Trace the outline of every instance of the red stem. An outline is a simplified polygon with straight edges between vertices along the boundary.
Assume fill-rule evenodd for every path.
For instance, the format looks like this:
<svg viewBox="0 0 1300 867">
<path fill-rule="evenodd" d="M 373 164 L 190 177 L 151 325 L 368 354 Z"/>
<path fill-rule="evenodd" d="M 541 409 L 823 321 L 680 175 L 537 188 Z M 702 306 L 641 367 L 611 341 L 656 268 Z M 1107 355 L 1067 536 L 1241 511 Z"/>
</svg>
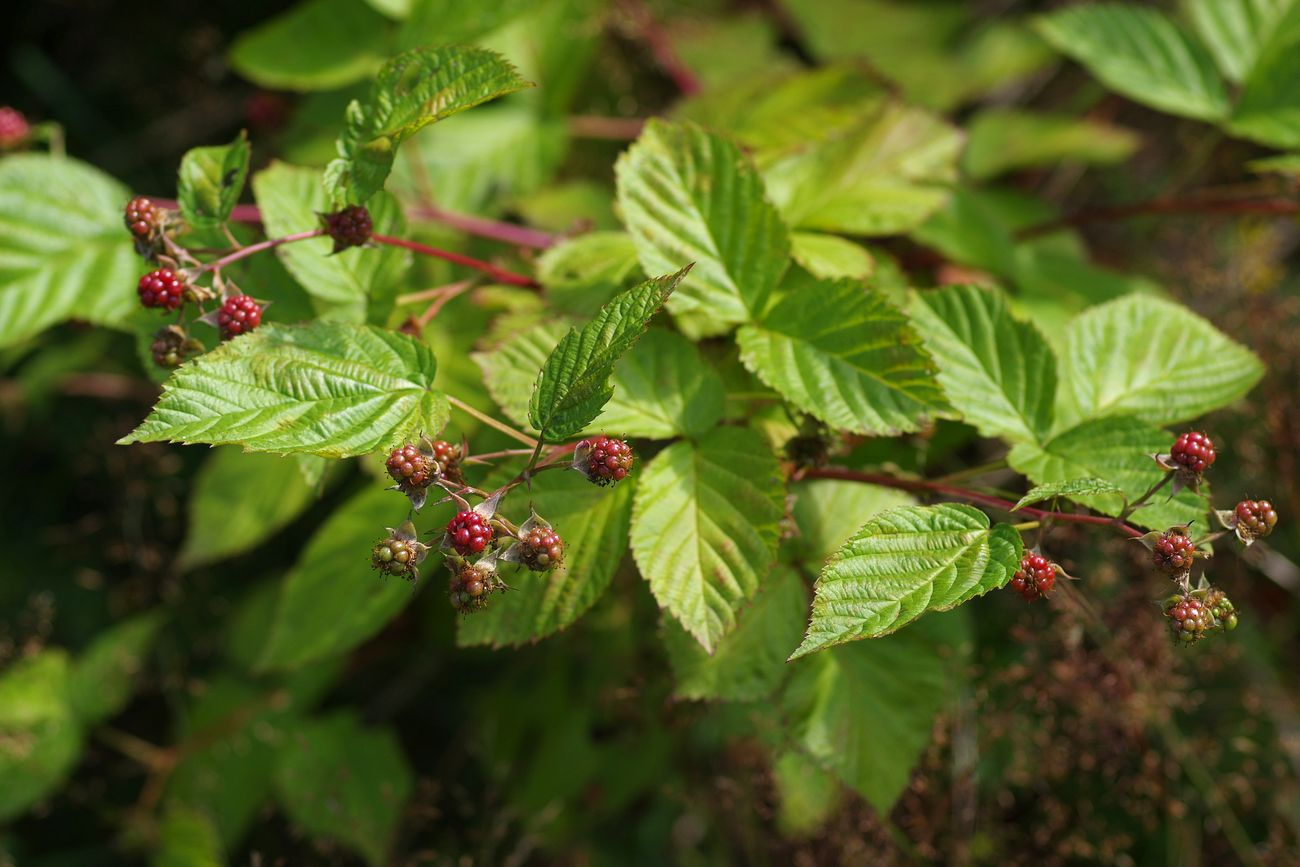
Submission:
<svg viewBox="0 0 1300 867">
<path fill-rule="evenodd" d="M 903 479 L 888 475 L 862 472 L 838 468 L 813 468 L 805 471 L 803 477 L 847 480 L 872 484 L 908 491 L 936 493 L 956 499 L 964 500 L 1011 513 L 1015 503 L 1001 498 L 958 487 L 922 480 Z M 1057 522 L 1089 524 L 1110 527 L 1132 538 L 1140 538 L 1143 532 L 1116 518 L 1085 514 L 1047 511 L 1025 506 L 1015 512 L 1041 520 L 1050 519 Z"/>
<path fill-rule="evenodd" d="M 700 81 L 681 59 L 674 47 L 667 33 L 658 23 L 649 9 L 642 0 L 624 0 L 623 7 L 638 28 L 641 37 L 649 48 L 657 63 L 672 80 L 683 95 L 690 96 L 697 94 L 701 89 Z"/>
<path fill-rule="evenodd" d="M 201 265 L 198 270 L 202 272 L 218 270 L 234 262 L 281 245 L 322 236 L 326 232 L 322 229 L 314 229 L 277 238 L 272 238 L 240 248 L 220 258 Z"/>
<path fill-rule="evenodd" d="M 557 244 L 557 236 L 543 231 L 508 223 L 446 211 L 431 205 L 423 205 L 412 209 L 408 212 L 413 218 L 427 220 L 440 223 L 467 234 L 483 237 L 514 245 L 539 249 L 544 249 Z"/>
<path fill-rule="evenodd" d="M 500 283 L 538 289 L 541 285 L 529 277 L 505 270 L 484 261 L 420 243 L 400 238 L 375 234 L 371 239 L 375 243 L 407 249 L 420 254 L 442 259 L 480 271 L 487 274 Z"/>
<path fill-rule="evenodd" d="M 642 118 L 613 117 L 589 115 L 575 115 L 568 118 L 568 130 L 573 136 L 581 138 L 622 141 L 633 140 L 640 136 L 646 121 Z"/>
</svg>

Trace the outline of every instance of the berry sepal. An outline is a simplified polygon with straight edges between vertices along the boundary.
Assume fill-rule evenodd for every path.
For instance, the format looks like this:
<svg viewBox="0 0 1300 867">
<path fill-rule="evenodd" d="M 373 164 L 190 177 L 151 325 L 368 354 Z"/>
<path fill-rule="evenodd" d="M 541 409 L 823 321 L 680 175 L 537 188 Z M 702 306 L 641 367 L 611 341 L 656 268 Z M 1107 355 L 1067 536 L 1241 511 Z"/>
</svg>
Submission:
<svg viewBox="0 0 1300 867">
<path fill-rule="evenodd" d="M 418 578 L 418 567 L 428 554 L 429 546 L 419 541 L 413 523 L 408 520 L 398 528 L 388 528 L 388 536 L 376 544 L 372 549 L 372 567 L 387 574 L 394 575 L 413 581 Z"/>
</svg>

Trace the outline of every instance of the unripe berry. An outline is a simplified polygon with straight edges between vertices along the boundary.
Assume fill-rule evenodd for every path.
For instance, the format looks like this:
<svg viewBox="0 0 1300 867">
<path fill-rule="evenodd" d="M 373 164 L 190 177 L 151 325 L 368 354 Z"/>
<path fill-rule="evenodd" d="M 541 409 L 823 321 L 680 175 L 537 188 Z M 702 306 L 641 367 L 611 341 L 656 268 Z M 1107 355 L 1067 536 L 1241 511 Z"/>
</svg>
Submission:
<svg viewBox="0 0 1300 867">
<path fill-rule="evenodd" d="M 1244 541 L 1252 541 L 1270 535 L 1278 521 L 1277 514 L 1271 502 L 1264 500 L 1244 500 L 1237 504 L 1234 511 L 1237 524 L 1236 533 Z"/>
<path fill-rule="evenodd" d="M 159 308 L 171 311 L 183 305 L 186 286 L 183 276 L 167 268 L 162 268 L 149 272 L 140 278 L 137 289 L 141 303 L 148 308 Z"/>
<path fill-rule="evenodd" d="M 489 593 L 505 588 L 498 577 L 493 563 L 482 561 L 473 564 L 457 558 L 447 560 L 452 574 L 449 583 L 449 600 L 453 608 L 464 615 L 486 608 Z"/>
<path fill-rule="evenodd" d="M 217 324 L 222 340 L 228 340 L 255 329 L 260 323 L 264 308 L 248 295 L 236 295 L 226 299 L 217 313 Z"/>
<path fill-rule="evenodd" d="M 1184 575 L 1191 569 L 1196 551 L 1196 547 L 1191 538 L 1180 528 L 1174 528 L 1161 535 L 1154 543 L 1152 550 L 1153 561 L 1157 568 L 1173 576 Z"/>
<path fill-rule="evenodd" d="M 148 241 L 158 233 L 161 227 L 162 217 L 160 210 L 151 199 L 143 196 L 136 196 L 127 203 L 124 209 L 124 223 L 133 236 L 141 241 Z"/>
<path fill-rule="evenodd" d="M 363 245 L 370 240 L 373 230 L 372 218 L 367 209 L 358 205 L 352 205 L 330 214 L 321 215 L 327 235 L 334 241 L 333 252 L 337 253 L 349 248 Z"/>
<path fill-rule="evenodd" d="M 436 440 L 432 441 L 425 439 L 426 445 L 443 476 L 452 482 L 463 483 L 463 478 L 460 469 L 463 452 L 462 446 L 443 440 Z"/>
<path fill-rule="evenodd" d="M 541 572 L 556 568 L 563 563 L 564 548 L 563 539 L 550 527 L 537 526 L 522 535 L 517 545 L 518 560 L 531 570 Z"/>
<path fill-rule="evenodd" d="M 8 106 L 0 106 L 0 151 L 15 149 L 26 142 L 30 134 L 30 126 L 25 116 L 17 110 Z"/>
<path fill-rule="evenodd" d="M 1009 586 L 1027 600 L 1031 602 L 1039 598 L 1046 597 L 1054 588 L 1056 573 L 1055 565 L 1047 558 L 1032 552 L 1026 552 L 1022 557 L 1020 568 L 1009 582 Z"/>
<path fill-rule="evenodd" d="M 1171 460 L 1189 472 L 1198 476 L 1202 474 L 1212 466 L 1216 458 L 1215 448 L 1211 439 L 1204 434 L 1197 432 L 1187 432 L 1178 437 L 1171 449 L 1170 456 Z"/>
<path fill-rule="evenodd" d="M 1165 604 L 1165 615 L 1169 620 L 1169 625 L 1172 633 L 1177 640 L 1188 643 L 1196 642 L 1207 633 L 1214 625 L 1212 612 L 1201 600 L 1190 594 L 1172 596 Z"/>
<path fill-rule="evenodd" d="M 627 476 L 633 466 L 634 458 L 633 450 L 627 442 L 601 434 L 582 441 L 576 447 L 574 455 L 574 467 L 580 471 L 591 481 L 601 486 L 614 484 Z"/>
<path fill-rule="evenodd" d="M 438 473 L 438 467 L 433 457 L 411 444 L 406 444 L 392 451 L 386 462 L 387 471 L 403 492 L 427 488 Z"/>
<path fill-rule="evenodd" d="M 493 539 L 494 531 L 488 519 L 470 509 L 458 513 L 446 526 L 446 544 L 463 556 L 481 553 Z"/>
<path fill-rule="evenodd" d="M 170 369 L 177 367 L 190 355 L 202 351 L 203 345 L 190 338 L 179 326 L 169 325 L 155 333 L 150 349 L 153 360 L 159 367 Z"/>
</svg>

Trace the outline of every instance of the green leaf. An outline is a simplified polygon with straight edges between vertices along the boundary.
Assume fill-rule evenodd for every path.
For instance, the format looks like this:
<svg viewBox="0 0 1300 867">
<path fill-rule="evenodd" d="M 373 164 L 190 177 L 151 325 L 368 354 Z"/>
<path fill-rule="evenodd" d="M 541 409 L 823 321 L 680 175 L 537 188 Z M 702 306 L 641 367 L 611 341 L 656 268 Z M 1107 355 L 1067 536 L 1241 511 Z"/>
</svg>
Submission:
<svg viewBox="0 0 1300 867">
<path fill-rule="evenodd" d="M 905 316 L 881 296 L 852 281 L 820 281 L 804 276 L 788 282 L 791 291 L 769 311 L 760 324 L 742 327 L 736 337 L 745 366 L 796 406 L 838 429 L 871 434 L 895 434 L 918 429 L 925 418 L 948 410 L 934 372 L 934 365 Z"/>
<path fill-rule="evenodd" d="M 368 326 L 320 321 L 294 326 L 266 324 L 182 366 L 165 385 L 163 395 L 145 422 L 118 443 L 170 441 L 183 443 L 240 444 L 250 450 L 284 454 L 304 452 L 334 458 L 357 456 L 388 448 L 421 433 L 436 434 L 446 423 L 448 408 L 445 396 L 431 388 L 437 364 L 428 346 L 408 336 Z"/>
<path fill-rule="evenodd" d="M 620 158 L 616 166 L 619 204 L 646 273 L 662 273 L 694 262 L 695 267 L 669 306 L 673 312 L 704 314 L 724 326 L 748 321 L 759 316 L 787 267 L 790 243 L 787 228 L 765 195 L 761 176 L 735 143 L 692 124 L 650 120 L 637 142 Z"/>
<path fill-rule="evenodd" d="M 178 184 L 178 199 L 181 212 L 190 226 L 199 229 L 206 229 L 218 226 L 226 221 L 242 193 L 248 174 L 251 151 L 246 132 L 242 131 L 230 145 L 194 148 L 187 152 L 181 162 Z"/>
<path fill-rule="evenodd" d="M 539 371 L 569 329 L 563 320 L 550 319 L 515 334 L 498 346 L 488 351 L 471 353 L 471 357 L 481 370 L 488 393 L 510 420 L 520 427 L 535 431 L 529 419 L 528 409 Z"/>
<path fill-rule="evenodd" d="M 314 836 L 343 843 L 363 855 L 371 865 L 388 863 L 389 847 L 415 779 L 392 730 L 365 727 L 351 713 L 341 712 L 306 723 L 292 732 L 279 755 L 274 778 L 279 799 L 289 817 Z"/>
<path fill-rule="evenodd" d="M 1123 494 L 1122 490 L 1112 482 L 1097 478 L 1079 478 L 1036 486 L 1017 501 L 1012 511 L 1041 502 L 1059 497 L 1076 498 L 1093 495 L 1114 494 Z"/>
<path fill-rule="evenodd" d="M 938 369 L 937 378 L 949 400 L 966 422 L 988 437 L 1001 437 L 1013 441 L 1038 441 L 1051 430 L 1057 386 L 1056 359 L 1048 342 L 1033 324 L 1013 317 L 1004 293 L 972 286 L 954 286 L 935 291 L 915 293 L 910 308 L 915 326 Z"/>
<path fill-rule="evenodd" d="M 551 524 L 566 542 L 564 565 L 545 574 L 502 565 L 503 576 L 513 591 L 496 597 L 485 610 L 459 619 L 457 641 L 459 645 L 517 646 L 544 638 L 567 627 L 588 611 L 608 588 L 626 549 L 635 479 L 629 479 L 609 490 L 594 486 L 577 472 L 550 472 L 538 476 L 533 483 L 533 507 Z M 519 524 L 528 514 L 518 512 L 508 500 L 506 509 Z"/>
<path fill-rule="evenodd" d="M 976 179 L 987 179 L 1008 171 L 1037 167 L 1052 167 L 1060 163 L 1109 164 L 1123 162 L 1133 155 L 1140 143 L 1140 137 L 1132 131 L 1094 120 L 1008 108 L 991 108 L 980 112 L 970 124 L 968 144 L 963 154 L 962 165 L 967 174 Z"/>
<path fill-rule="evenodd" d="M 364 202 L 381 189 L 391 169 L 398 146 L 425 126 L 485 102 L 530 86 L 506 60 L 490 50 L 467 46 L 439 46 L 412 49 L 389 60 L 381 70 L 365 102 L 353 101 L 348 108 L 345 129 L 338 141 L 339 157 L 326 168 L 326 185 L 335 199 Z"/>
<path fill-rule="evenodd" d="M 107 325 L 116 324 L 139 307 L 134 284 L 142 270 L 122 222 L 122 210 L 130 191 L 100 171 L 75 160 L 35 154 L 19 154 L 0 159 L 0 347 L 13 345 L 63 320 L 74 318 Z"/>
<path fill-rule="evenodd" d="M 729 701 L 754 701 L 770 695 L 780 684 L 788 670 L 785 662 L 789 651 L 800 640 L 808 600 L 800 576 L 791 568 L 779 565 L 764 581 L 753 601 L 739 613 L 735 628 L 722 638 L 711 655 L 673 619 L 666 619 L 663 628 L 665 645 L 676 683 L 675 695 L 685 699 L 717 699 Z"/>
<path fill-rule="evenodd" d="M 791 235 L 793 259 L 806 270 L 816 277 L 829 280 L 844 278 L 864 280 L 874 272 L 875 261 L 870 251 L 860 245 L 838 236 L 812 232 L 796 232 Z"/>
<path fill-rule="evenodd" d="M 538 261 L 538 278 L 544 287 L 549 301 L 560 310 L 580 316 L 590 316 L 618 292 L 630 287 L 640 271 L 636 248 L 630 235 L 622 232 L 592 232 L 565 240 L 544 252 Z"/>
<path fill-rule="evenodd" d="M 829 560 L 816 582 L 812 615 L 806 638 L 791 658 L 797 658 L 833 645 L 864 638 L 874 638 L 897 630 L 929 611 L 944 611 L 1006 584 L 1017 570 L 1024 549 L 1018 532 L 1004 523 L 990 528 L 989 517 L 974 507 L 958 504 L 893 508 L 872 518 Z"/>
<path fill-rule="evenodd" d="M 375 488 L 352 497 L 322 524 L 306 545 L 294 568 L 285 577 L 273 624 L 258 664 L 260 670 L 292 669 L 322 658 L 345 653 L 383 628 L 414 596 L 414 587 L 402 580 L 383 576 L 370 568 L 369 550 L 384 534 L 384 527 L 400 523 L 406 508 L 393 492 Z"/>
<path fill-rule="evenodd" d="M 580 432 L 597 417 L 613 393 L 608 381 L 619 358 L 632 347 L 646 329 L 650 320 L 693 266 L 688 265 L 675 273 L 651 279 L 617 296 L 602 308 L 594 318 L 579 330 L 571 328 L 551 353 L 538 376 L 529 405 L 529 422 L 550 441 L 557 442 Z"/>
<path fill-rule="evenodd" d="M 954 622 L 947 616 L 926 618 L 913 627 L 878 640 L 837 647 L 796 663 L 781 700 L 793 742 L 805 753 L 865 797 L 880 815 L 887 815 L 910 779 L 911 771 L 930 739 L 935 716 L 949 702 L 952 688 L 948 670 Z"/>
<path fill-rule="evenodd" d="M 45 650 L 12 664 L 0 674 L 0 781 L 0 823 L 18 817 L 33 804 L 57 790 L 74 767 L 82 751 L 83 737 L 77 719 L 67 701 L 68 661 L 66 654 L 58 650 Z"/>
<path fill-rule="evenodd" d="M 150 859 L 151 867 L 223 867 L 226 863 L 220 837 L 212 820 L 200 811 L 172 805 L 166 811 L 158 827 L 158 836 L 155 850 Z"/>
<path fill-rule="evenodd" d="M 134 688 L 136 679 L 164 621 L 162 612 L 151 612 L 124 621 L 99 634 L 94 641 L 73 663 L 69 671 L 68 696 L 72 710 L 83 725 L 89 727 L 113 717 L 127 706 Z"/>
<path fill-rule="evenodd" d="M 1248 79 L 1286 18 L 1297 10 L 1299 4 L 1292 0 L 1183 0 L 1183 6 L 1197 34 L 1210 51 L 1224 76 L 1232 82 L 1239 84 Z"/>
<path fill-rule="evenodd" d="M 588 428 L 588 432 L 615 431 L 624 436 L 667 439 L 680 435 L 691 436 L 702 434 L 717 424 L 723 413 L 725 396 L 721 379 L 694 344 L 676 332 L 651 327 L 615 369 L 612 380 L 613 396 L 598 419 Z"/>
<path fill-rule="evenodd" d="M 799 534 L 788 543 L 798 559 L 817 571 L 827 559 L 855 534 L 865 519 L 887 509 L 914 504 L 914 498 L 905 492 L 870 484 L 839 480 L 820 479 L 801 481 L 791 487 L 795 498 L 791 516 Z"/>
<path fill-rule="evenodd" d="M 1129 500 L 1136 500 L 1165 474 L 1152 458 L 1153 454 L 1167 452 L 1174 439 L 1169 434 L 1132 416 L 1111 416 L 1086 421 L 1056 434 L 1042 444 L 1020 443 L 1012 448 L 1007 458 L 1010 465 L 1039 485 L 1083 479 L 1099 478 L 1115 484 Z M 1156 496 L 1153 502 L 1137 510 L 1128 520 L 1139 526 L 1162 530 L 1170 526 L 1204 520 L 1208 506 L 1205 495 L 1186 489 L 1170 501 L 1165 493 Z M 1108 515 L 1117 515 L 1124 505 L 1124 498 L 1118 495 L 1068 495 L 1073 500 Z"/>
<path fill-rule="evenodd" d="M 753 429 L 725 427 L 715 429 L 694 442 L 677 442 L 658 454 L 642 472 L 634 504 L 631 539 L 634 558 L 660 606 L 676 618 L 705 649 L 713 652 L 722 637 L 735 627 L 739 610 L 753 597 L 774 560 L 783 506 L 783 492 L 778 463 L 765 439 Z"/>
<path fill-rule="evenodd" d="M 275 250 L 278 258 L 308 293 L 324 302 L 356 308 L 359 320 L 368 302 L 394 294 L 410 267 L 412 255 L 406 250 L 390 246 L 353 248 L 332 256 L 333 242 L 327 236 L 282 245 Z M 318 214 L 332 210 L 328 196 L 320 184 L 318 171 L 277 162 L 254 175 L 253 188 L 269 237 L 280 237 L 315 228 L 319 223 Z M 405 233 L 405 220 L 396 201 L 386 194 L 375 197 L 368 205 L 376 233 L 400 236 Z"/>
<path fill-rule="evenodd" d="M 1272 25 L 1256 22 L 1268 39 L 1260 45 L 1256 62 L 1245 79 L 1229 128 L 1233 133 L 1277 147 L 1292 148 L 1300 146 L 1300 57 L 1300 5 L 1291 3 L 1285 15 L 1280 7 L 1270 10 L 1276 18 L 1276 24 Z M 1251 6 L 1260 6 L 1264 0 L 1256 0 Z M 1226 4 L 1244 0 L 1224 0 Z"/>
<path fill-rule="evenodd" d="M 204 464 L 196 479 L 189 505 L 189 528 L 180 555 L 180 567 L 190 569 L 250 550 L 277 533 L 304 511 L 314 498 L 314 489 L 304 478 L 295 460 L 254 453 L 246 453 L 237 448 L 218 448 Z"/>
<path fill-rule="evenodd" d="M 362 79 L 374 72 L 383 61 L 387 27 L 384 17 L 364 4 L 350 0 L 306 0 L 289 10 L 240 35 L 231 48 L 230 61 L 235 70 L 248 79 L 266 88 L 306 91 L 333 89 Z"/>
<path fill-rule="evenodd" d="M 797 837 L 811 835 L 824 825 L 840 803 L 840 782 L 801 753 L 791 750 L 781 754 L 773 764 L 772 775 L 778 797 L 778 826 L 784 835 Z"/>
<path fill-rule="evenodd" d="M 1175 423 L 1200 416 L 1242 398 L 1262 377 L 1263 366 L 1254 354 L 1218 331 L 1213 325 L 1179 304 L 1147 295 L 1130 295 L 1090 309 L 1072 320 L 1067 335 L 1060 380 L 1063 385 L 1057 408 L 1058 428 L 1084 419 L 1112 415 L 1131 414 L 1157 425 Z"/>
<path fill-rule="evenodd" d="M 1135 101 L 1169 113 L 1209 121 L 1223 120 L 1229 112 L 1228 98 L 1210 54 L 1166 16 L 1155 9 L 1115 3 L 1099 3 L 1066 8 L 1036 19 L 1038 32 L 1058 50 L 1082 64 L 1105 85 Z"/>
<path fill-rule="evenodd" d="M 962 144 L 961 133 L 935 114 L 891 100 L 877 100 L 861 111 L 857 123 L 828 140 L 808 146 L 766 168 L 763 175 L 772 200 L 792 227 L 857 235 L 887 235 L 901 233 L 921 223 L 947 200 L 949 183 L 956 179 L 956 163 Z"/>
</svg>

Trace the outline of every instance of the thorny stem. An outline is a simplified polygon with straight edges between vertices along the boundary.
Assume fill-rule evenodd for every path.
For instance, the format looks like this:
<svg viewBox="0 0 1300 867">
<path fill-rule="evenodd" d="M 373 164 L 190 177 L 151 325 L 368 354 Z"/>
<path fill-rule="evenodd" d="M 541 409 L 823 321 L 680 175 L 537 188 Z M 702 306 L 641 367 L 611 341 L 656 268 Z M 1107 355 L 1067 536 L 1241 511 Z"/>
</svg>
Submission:
<svg viewBox="0 0 1300 867">
<path fill-rule="evenodd" d="M 1165 475 L 1158 482 L 1154 484 L 1143 494 L 1140 497 L 1128 504 L 1120 514 L 1119 519 L 1125 519 L 1133 513 L 1172 480 L 1175 474 L 1174 471 L 1166 471 Z"/>
<path fill-rule="evenodd" d="M 237 261 L 267 250 L 286 244 L 322 236 L 325 232 L 324 229 L 319 228 L 276 238 L 269 239 L 237 249 L 220 258 L 204 264 L 197 269 L 199 273 L 211 271 L 217 271 Z"/>
<path fill-rule="evenodd" d="M 420 254 L 442 259 L 483 272 L 502 283 L 530 288 L 539 288 L 540 284 L 532 278 L 502 269 L 487 262 L 457 253 L 417 242 L 395 237 L 375 234 L 371 237 L 375 243 L 407 249 Z"/>
<path fill-rule="evenodd" d="M 503 423 L 465 403 L 449 393 L 446 397 L 450 405 L 462 411 L 481 422 L 532 448 L 538 448 L 539 441 Z"/>
<path fill-rule="evenodd" d="M 911 491 L 930 492 L 978 504 L 1010 513 L 1015 505 L 1012 501 L 980 492 L 930 481 L 898 478 L 894 476 L 829 467 L 808 469 L 803 473 L 803 478 L 822 478 L 854 481 Z M 1015 512 L 1041 521 L 1050 520 L 1065 523 L 1078 523 L 1110 527 L 1131 538 L 1139 538 L 1144 534 L 1121 519 L 1087 514 L 1048 511 L 1024 506 Z"/>
<path fill-rule="evenodd" d="M 464 458 L 465 462 L 485 461 L 503 458 L 528 456 L 533 453 L 533 449 L 529 448 L 527 449 L 509 449 L 474 455 L 469 455 Z"/>
</svg>

